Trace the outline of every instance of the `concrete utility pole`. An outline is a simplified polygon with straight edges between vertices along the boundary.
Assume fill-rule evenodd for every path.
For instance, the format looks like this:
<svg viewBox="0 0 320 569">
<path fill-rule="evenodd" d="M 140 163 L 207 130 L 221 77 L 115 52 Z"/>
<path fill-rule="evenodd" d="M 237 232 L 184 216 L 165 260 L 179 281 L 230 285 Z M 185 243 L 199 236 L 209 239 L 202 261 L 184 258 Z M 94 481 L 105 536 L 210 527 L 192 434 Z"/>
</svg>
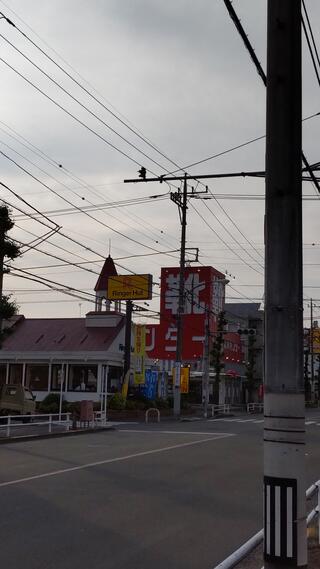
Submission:
<svg viewBox="0 0 320 569">
<path fill-rule="evenodd" d="M 204 418 L 207 418 L 208 414 L 209 392 L 209 382 L 210 364 L 209 360 L 210 342 L 210 329 L 209 310 L 206 306 L 205 336 L 204 346 L 203 369 L 202 386 L 203 410 Z"/>
<path fill-rule="evenodd" d="M 133 304 L 131 300 L 127 300 L 126 303 L 126 312 L 125 335 L 125 342 L 124 357 L 123 380 L 125 380 L 126 374 L 130 369 L 131 361 L 131 334 L 132 320 Z"/>
<path fill-rule="evenodd" d="M 265 222 L 266 254 L 265 351 L 265 419 L 264 442 L 264 543 L 265 569 L 283 569 L 289 567 L 305 567 L 307 562 L 305 454 L 305 412 L 303 370 L 302 237 L 301 123 L 301 0 L 268 0 L 267 98 L 266 181 L 266 218 Z"/>
<path fill-rule="evenodd" d="M 313 324 L 313 301 L 311 297 L 310 302 L 310 316 L 311 320 L 310 331 L 310 346 L 311 368 L 311 400 L 314 400 L 315 396 L 314 383 L 315 378 L 314 375 L 314 345 Z"/>
<path fill-rule="evenodd" d="M 183 339 L 183 320 L 185 288 L 185 263 L 186 241 L 187 209 L 187 181 L 185 177 L 183 185 L 183 190 L 182 194 L 172 194 L 171 199 L 178 205 L 181 224 L 180 266 L 179 273 L 179 293 L 178 302 L 177 325 L 177 333 L 176 356 L 175 368 L 174 397 L 174 416 L 180 416 L 181 404 L 181 389 L 180 382 L 182 361 Z"/>
</svg>

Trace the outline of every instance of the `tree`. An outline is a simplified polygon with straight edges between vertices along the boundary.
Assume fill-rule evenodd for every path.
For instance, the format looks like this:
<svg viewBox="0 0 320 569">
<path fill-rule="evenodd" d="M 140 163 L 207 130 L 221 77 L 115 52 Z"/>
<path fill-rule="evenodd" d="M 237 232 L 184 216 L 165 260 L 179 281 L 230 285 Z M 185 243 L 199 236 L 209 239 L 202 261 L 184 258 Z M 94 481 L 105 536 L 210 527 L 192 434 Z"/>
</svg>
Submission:
<svg viewBox="0 0 320 569">
<path fill-rule="evenodd" d="M 14 224 L 10 214 L 11 214 L 10 210 L 5 206 L 0 206 L 0 348 L 6 332 L 3 329 L 3 321 L 10 318 L 17 313 L 18 308 L 15 302 L 11 300 L 11 295 L 3 295 L 3 280 L 4 274 L 10 272 L 10 268 L 7 263 L 17 258 L 20 254 L 20 249 L 13 240 L 8 237 L 8 232 L 13 228 Z"/>
<path fill-rule="evenodd" d="M 253 335 L 248 335 L 248 359 L 246 363 L 246 369 L 245 373 L 246 379 L 245 386 L 248 392 L 248 397 L 250 403 L 251 401 L 253 392 L 257 385 L 256 372 L 255 366 L 256 362 L 257 349 L 255 347 L 256 341 L 256 337 Z"/>
<path fill-rule="evenodd" d="M 215 374 L 214 390 L 216 397 L 215 397 L 219 403 L 219 391 L 220 385 L 221 373 L 224 368 L 223 358 L 224 338 L 223 333 L 224 335 L 225 328 L 227 321 L 225 317 L 225 311 L 221 311 L 218 316 L 217 331 L 213 344 L 211 354 L 211 363 L 213 366 Z"/>
</svg>

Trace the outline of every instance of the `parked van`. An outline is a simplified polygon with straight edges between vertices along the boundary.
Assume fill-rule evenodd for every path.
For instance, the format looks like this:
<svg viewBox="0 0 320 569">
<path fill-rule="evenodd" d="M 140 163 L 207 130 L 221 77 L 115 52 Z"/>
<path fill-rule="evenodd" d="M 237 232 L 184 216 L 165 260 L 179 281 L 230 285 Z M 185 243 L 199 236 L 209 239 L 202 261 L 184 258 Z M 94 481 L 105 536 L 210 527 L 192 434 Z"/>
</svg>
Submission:
<svg viewBox="0 0 320 569">
<path fill-rule="evenodd" d="M 14 385 L 6 384 L 2 386 L 0 396 L 0 414 L 5 415 L 15 414 L 20 415 L 30 415 L 35 413 L 36 405 L 35 398 L 30 390 L 20 384 Z"/>
</svg>

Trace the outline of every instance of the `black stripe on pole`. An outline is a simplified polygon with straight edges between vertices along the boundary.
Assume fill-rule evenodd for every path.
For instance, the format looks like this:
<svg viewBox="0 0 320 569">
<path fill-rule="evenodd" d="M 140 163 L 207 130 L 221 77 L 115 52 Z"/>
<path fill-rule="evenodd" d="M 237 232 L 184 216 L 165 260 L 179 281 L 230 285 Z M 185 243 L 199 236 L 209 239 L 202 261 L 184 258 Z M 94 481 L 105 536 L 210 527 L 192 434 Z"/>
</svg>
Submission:
<svg viewBox="0 0 320 569">
<path fill-rule="evenodd" d="M 282 562 L 288 565 L 296 565 L 297 557 L 297 482 L 295 479 L 288 479 L 265 476 L 264 481 L 264 558 L 267 561 L 273 561 Z M 270 528 L 268 533 L 268 524 L 270 524 Z"/>
</svg>

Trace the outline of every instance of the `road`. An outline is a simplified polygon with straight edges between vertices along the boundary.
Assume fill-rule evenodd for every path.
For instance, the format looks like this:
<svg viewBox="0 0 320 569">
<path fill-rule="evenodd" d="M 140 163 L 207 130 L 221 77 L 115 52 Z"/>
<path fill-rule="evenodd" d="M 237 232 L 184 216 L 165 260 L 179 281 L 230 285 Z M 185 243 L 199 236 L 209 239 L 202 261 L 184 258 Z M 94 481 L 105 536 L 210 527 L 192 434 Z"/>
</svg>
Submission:
<svg viewBox="0 0 320 569">
<path fill-rule="evenodd" d="M 172 423 L 145 426 L 140 424 L 118 425 L 117 430 L 66 438 L 48 439 L 1 445 L 0 493 L 1 497 L 1 560 L 6 569 L 21 567 L 25 569 L 150 569 L 211 569 L 248 538 L 262 527 L 262 416 L 243 416 L 225 420 Z M 307 417 L 307 456 L 308 484 L 320 478 L 320 413 L 312 410 Z"/>
</svg>

